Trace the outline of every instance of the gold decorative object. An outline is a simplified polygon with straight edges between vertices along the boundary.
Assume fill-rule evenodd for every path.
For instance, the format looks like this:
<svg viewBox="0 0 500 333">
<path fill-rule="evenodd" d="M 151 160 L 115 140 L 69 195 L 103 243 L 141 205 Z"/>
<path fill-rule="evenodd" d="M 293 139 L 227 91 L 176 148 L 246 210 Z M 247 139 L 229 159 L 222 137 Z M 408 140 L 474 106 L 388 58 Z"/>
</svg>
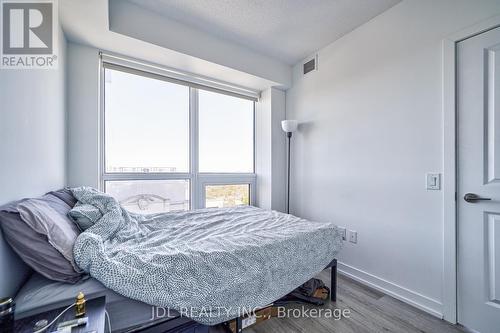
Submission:
<svg viewBox="0 0 500 333">
<path fill-rule="evenodd" d="M 76 317 L 81 317 L 85 315 L 85 303 L 86 301 L 82 292 L 79 292 L 76 298 L 75 307 L 76 313 Z"/>
</svg>

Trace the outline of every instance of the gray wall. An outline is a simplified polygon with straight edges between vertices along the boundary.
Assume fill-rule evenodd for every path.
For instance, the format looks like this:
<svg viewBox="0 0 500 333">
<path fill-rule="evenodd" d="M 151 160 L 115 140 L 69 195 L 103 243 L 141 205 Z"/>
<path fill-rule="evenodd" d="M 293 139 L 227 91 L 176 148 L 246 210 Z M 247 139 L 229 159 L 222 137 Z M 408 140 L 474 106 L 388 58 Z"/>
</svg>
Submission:
<svg viewBox="0 0 500 333">
<path fill-rule="evenodd" d="M 58 69 L 0 70 L 0 204 L 23 197 L 39 195 L 51 190 L 63 187 L 66 182 L 65 164 L 66 152 L 66 87 L 65 83 L 66 67 L 66 41 L 61 29 L 58 34 L 60 53 Z"/>
<path fill-rule="evenodd" d="M 441 191 L 425 191 L 425 172 L 442 172 L 443 158 L 442 85 L 442 41 L 446 36 L 492 16 L 500 14 L 500 2 L 496 0 L 405 0 L 342 38 L 319 51 L 319 70 L 305 76 L 301 75 L 301 64 L 295 65 L 293 87 L 287 91 L 287 118 L 297 119 L 303 123 L 294 138 L 292 207 L 294 213 L 309 219 L 330 221 L 358 232 L 358 244 L 346 243 L 340 257 L 342 264 L 338 267 L 343 271 L 437 315 L 442 314 L 443 260 L 443 200 Z"/>
</svg>

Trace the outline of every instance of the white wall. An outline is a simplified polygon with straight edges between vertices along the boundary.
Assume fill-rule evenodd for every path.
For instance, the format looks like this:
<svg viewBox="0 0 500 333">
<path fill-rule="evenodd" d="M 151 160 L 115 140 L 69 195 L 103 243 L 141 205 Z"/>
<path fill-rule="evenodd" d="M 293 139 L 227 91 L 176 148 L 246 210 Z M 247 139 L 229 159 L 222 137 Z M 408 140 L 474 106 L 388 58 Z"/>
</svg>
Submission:
<svg viewBox="0 0 500 333">
<path fill-rule="evenodd" d="M 66 66 L 66 41 L 61 29 L 58 30 L 59 60 L 58 69 L 18 69 L 0 70 L 0 204 L 26 197 L 38 196 L 52 190 L 64 187 L 66 180 L 66 100 L 65 96 Z M 4 241 L 0 230 L 0 268 L 2 275 L 0 282 L 0 294 L 13 296 L 21 284 L 29 274 L 29 269 Z"/>
<path fill-rule="evenodd" d="M 65 86 L 66 64 L 66 42 L 63 32 L 59 30 L 58 40 L 60 53 L 58 69 L 30 69 L 24 70 L 18 69 L 0 70 L 0 204 L 23 197 L 36 196 L 52 190 L 65 186 L 66 112 Z"/>
<path fill-rule="evenodd" d="M 68 186 L 90 186 L 98 188 L 99 184 L 99 60 L 99 53 L 97 49 L 73 43 L 68 43 Z"/>
<path fill-rule="evenodd" d="M 373 284 L 439 316 L 442 312 L 443 238 L 443 211 L 442 192 L 425 190 L 425 172 L 442 172 L 443 158 L 443 129 L 441 105 L 442 41 L 444 37 L 475 23 L 500 13 L 500 2 L 496 0 L 406 0 L 339 40 L 319 51 L 319 70 L 302 77 L 300 63 L 294 67 L 293 87 L 287 91 L 287 118 L 303 121 L 298 134 L 294 136 L 292 210 L 297 215 L 316 220 L 329 220 L 358 232 L 358 245 L 347 243 L 340 256 L 340 270 Z"/>
<path fill-rule="evenodd" d="M 272 201 L 272 149 L 271 145 L 272 131 L 272 121 L 271 116 L 272 104 L 271 89 L 266 89 L 261 94 L 260 100 L 255 106 L 255 170 L 259 175 L 257 179 L 257 187 L 256 200 L 257 206 L 262 208 L 271 209 Z"/>
<path fill-rule="evenodd" d="M 287 156 L 286 145 L 286 135 L 281 126 L 281 121 L 286 119 L 286 97 L 285 92 L 275 88 L 271 88 L 272 95 L 271 104 L 271 142 L 272 180 L 271 209 L 283 212 L 286 212 L 286 173 L 283 171 L 286 170 L 286 160 Z"/>
<path fill-rule="evenodd" d="M 267 209 L 271 209 L 281 211 L 286 211 L 285 198 L 286 174 L 283 173 L 286 167 L 285 133 L 281 130 L 281 121 L 285 119 L 285 93 L 279 89 L 273 88 L 269 88 L 262 92 L 260 100 L 256 104 L 255 117 L 256 139 L 256 157 L 255 161 L 257 177 L 257 206 Z"/>
</svg>

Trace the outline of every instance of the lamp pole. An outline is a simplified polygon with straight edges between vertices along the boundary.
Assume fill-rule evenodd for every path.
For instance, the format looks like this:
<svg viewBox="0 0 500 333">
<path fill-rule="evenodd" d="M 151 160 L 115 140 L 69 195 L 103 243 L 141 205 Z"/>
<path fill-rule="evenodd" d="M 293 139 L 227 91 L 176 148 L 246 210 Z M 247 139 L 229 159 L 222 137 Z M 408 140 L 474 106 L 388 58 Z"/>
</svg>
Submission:
<svg viewBox="0 0 500 333">
<path fill-rule="evenodd" d="M 296 120 L 283 120 L 281 123 L 283 131 L 286 133 L 286 136 L 288 140 L 287 173 L 287 209 L 286 207 L 287 214 L 290 214 L 290 184 L 291 156 L 291 139 L 293 132 L 297 131 L 298 127 L 298 121 Z"/>
<path fill-rule="evenodd" d="M 290 175 L 291 165 L 290 160 L 291 154 L 291 142 L 292 132 L 287 132 L 288 144 L 288 156 L 287 171 L 287 214 L 291 213 L 290 212 Z"/>
</svg>

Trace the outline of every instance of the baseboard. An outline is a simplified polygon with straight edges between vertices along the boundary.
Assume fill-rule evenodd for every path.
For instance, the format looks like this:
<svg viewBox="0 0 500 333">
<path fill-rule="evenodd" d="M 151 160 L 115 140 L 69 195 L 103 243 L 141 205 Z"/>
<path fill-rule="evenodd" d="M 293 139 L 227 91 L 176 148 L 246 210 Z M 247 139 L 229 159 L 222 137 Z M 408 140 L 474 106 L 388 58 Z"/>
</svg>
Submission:
<svg viewBox="0 0 500 333">
<path fill-rule="evenodd" d="M 346 264 L 338 262 L 338 269 L 339 273 L 349 277 L 356 281 L 382 292 L 419 309 L 443 320 L 443 312 L 442 314 L 443 305 L 438 301 L 405 288 L 361 270 Z"/>
</svg>

